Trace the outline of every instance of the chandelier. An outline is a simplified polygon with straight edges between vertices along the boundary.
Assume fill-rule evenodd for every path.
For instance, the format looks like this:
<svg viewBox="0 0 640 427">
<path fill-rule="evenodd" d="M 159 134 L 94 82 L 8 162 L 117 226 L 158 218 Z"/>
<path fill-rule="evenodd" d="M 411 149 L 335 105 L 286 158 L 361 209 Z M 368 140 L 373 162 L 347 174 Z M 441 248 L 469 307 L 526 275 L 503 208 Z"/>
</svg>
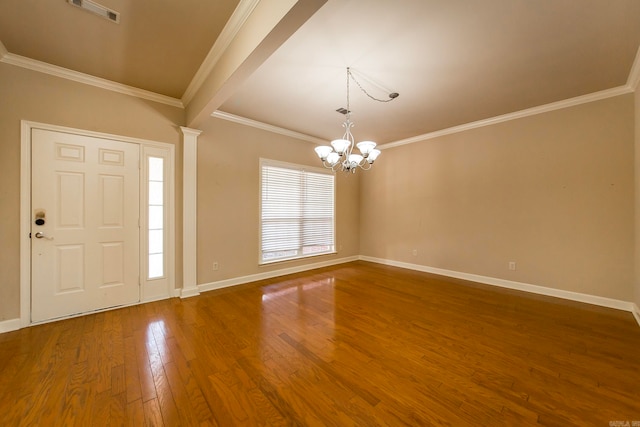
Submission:
<svg viewBox="0 0 640 427">
<path fill-rule="evenodd" d="M 353 79 L 359 87 L 368 97 L 379 102 L 388 102 L 398 97 L 398 93 L 393 93 L 389 94 L 389 99 L 384 100 L 378 99 L 370 95 L 354 77 L 349 67 L 346 70 L 347 86 L 347 107 L 336 110 L 345 115 L 345 120 L 342 125 L 345 129 L 344 133 L 341 139 L 332 140 L 331 145 L 320 146 L 316 147 L 315 151 L 322 162 L 323 166 L 335 171 L 340 170 L 355 173 L 358 168 L 365 170 L 369 170 L 381 152 L 375 148 L 377 144 L 372 141 L 363 141 L 356 144 L 351 129 L 354 125 L 350 117 L 350 80 Z M 360 152 L 360 154 L 352 152 L 356 146 Z"/>
</svg>

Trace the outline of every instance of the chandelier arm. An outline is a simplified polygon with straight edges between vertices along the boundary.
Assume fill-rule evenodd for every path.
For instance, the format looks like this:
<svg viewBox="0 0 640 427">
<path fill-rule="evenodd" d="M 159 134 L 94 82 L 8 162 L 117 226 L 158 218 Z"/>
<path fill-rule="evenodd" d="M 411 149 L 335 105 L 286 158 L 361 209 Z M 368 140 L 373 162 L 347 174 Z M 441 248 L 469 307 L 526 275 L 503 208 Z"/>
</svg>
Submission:
<svg viewBox="0 0 640 427">
<path fill-rule="evenodd" d="M 323 160 L 322 163 L 323 167 L 327 169 L 330 169 L 335 172 L 336 171 L 338 170 L 341 165 L 342 162 L 340 161 L 332 165 Z"/>
<path fill-rule="evenodd" d="M 359 164 L 358 166 L 363 170 L 368 170 L 372 168 L 372 163 L 369 163 L 365 158 L 364 163 L 365 164 Z"/>
</svg>

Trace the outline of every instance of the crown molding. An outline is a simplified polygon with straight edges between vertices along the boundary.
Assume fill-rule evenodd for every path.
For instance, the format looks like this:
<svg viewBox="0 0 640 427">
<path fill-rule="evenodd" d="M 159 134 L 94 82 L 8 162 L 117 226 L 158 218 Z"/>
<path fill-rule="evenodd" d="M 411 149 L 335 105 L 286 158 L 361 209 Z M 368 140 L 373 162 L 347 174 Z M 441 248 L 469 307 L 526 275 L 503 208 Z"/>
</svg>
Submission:
<svg viewBox="0 0 640 427">
<path fill-rule="evenodd" d="M 260 0 L 241 0 L 209 52 L 184 93 L 182 98 L 182 102 L 185 106 L 189 104 L 215 66 L 222 55 L 224 53 L 255 8 Z"/>
<path fill-rule="evenodd" d="M 469 130 L 526 117 L 596 101 L 625 94 L 634 92 L 640 83 L 640 47 L 639 47 L 625 85 L 613 88 L 544 105 L 523 110 L 465 124 L 405 139 L 388 143 L 378 146 L 381 150 L 409 144 Z"/>
<path fill-rule="evenodd" d="M 316 143 L 326 145 L 328 141 L 316 137 L 275 126 L 228 113 L 216 109 L 210 116 L 213 117 L 252 127 L 294 138 L 313 143 Z"/>
<path fill-rule="evenodd" d="M 180 99 L 167 96 L 104 79 L 43 62 L 7 52 L 6 54 L 0 56 L 0 62 L 51 75 L 69 80 L 136 97 L 180 108 L 185 108 Z"/>
<path fill-rule="evenodd" d="M 597 92 L 539 106 L 473 122 L 448 128 L 401 140 L 380 145 L 378 148 L 382 150 L 423 141 L 487 126 L 553 111 L 609 98 L 633 92 L 629 85 L 618 87 Z"/>
<path fill-rule="evenodd" d="M 627 86 L 633 91 L 637 90 L 638 86 L 640 82 L 640 47 L 639 47 L 635 57 L 635 59 L 628 77 Z"/>
</svg>

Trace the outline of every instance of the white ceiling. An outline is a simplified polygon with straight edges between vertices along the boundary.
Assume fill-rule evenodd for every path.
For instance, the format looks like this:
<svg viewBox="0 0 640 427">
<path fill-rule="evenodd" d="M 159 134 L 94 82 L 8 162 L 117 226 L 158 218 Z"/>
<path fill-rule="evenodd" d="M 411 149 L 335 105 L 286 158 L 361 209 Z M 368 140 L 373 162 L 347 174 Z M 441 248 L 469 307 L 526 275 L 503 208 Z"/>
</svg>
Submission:
<svg viewBox="0 0 640 427">
<path fill-rule="evenodd" d="M 640 44 L 640 0 L 330 0 L 243 82 L 218 109 L 227 113 L 325 139 L 340 137 L 343 116 L 334 110 L 346 106 L 346 66 L 350 67 L 370 94 L 383 99 L 391 92 L 401 93 L 396 100 L 383 104 L 369 99 L 351 83 L 351 107 L 356 139 L 369 139 L 385 143 L 571 98 L 626 85 Z M 0 39 L 9 52 L 180 99 L 239 1 L 165 0 L 104 0 L 99 3 L 121 12 L 121 24 L 116 25 L 69 6 L 65 0 L 0 0 Z"/>
</svg>

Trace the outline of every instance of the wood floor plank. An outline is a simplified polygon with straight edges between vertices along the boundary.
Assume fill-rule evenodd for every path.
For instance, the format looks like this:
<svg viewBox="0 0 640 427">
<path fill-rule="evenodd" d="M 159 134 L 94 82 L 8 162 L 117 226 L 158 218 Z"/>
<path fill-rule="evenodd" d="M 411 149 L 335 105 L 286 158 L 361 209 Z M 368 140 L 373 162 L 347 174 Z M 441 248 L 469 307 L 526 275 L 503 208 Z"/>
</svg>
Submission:
<svg viewBox="0 0 640 427">
<path fill-rule="evenodd" d="M 291 338 L 287 333 L 281 333 L 280 337 L 299 352 L 312 363 L 319 367 L 336 382 L 344 384 L 347 389 L 351 390 L 372 406 L 374 406 L 379 403 L 380 399 L 372 393 L 367 390 L 362 388 L 355 383 L 344 377 L 329 364 L 304 347 L 305 346 Z"/>
<path fill-rule="evenodd" d="M 145 426 L 150 427 L 160 427 L 165 426 L 162 416 L 159 403 L 157 399 L 153 398 L 144 403 L 143 407 L 144 413 Z"/>
<path fill-rule="evenodd" d="M 208 421 L 212 423 L 213 415 L 210 408 L 194 375 L 188 362 L 182 353 L 176 339 L 172 337 L 168 342 L 171 353 L 172 352 L 174 363 L 180 378 L 174 378 L 173 383 L 179 382 L 183 384 L 188 399 L 188 403 L 195 415 L 197 420 L 201 423 Z"/>
<path fill-rule="evenodd" d="M 244 371 L 256 385 L 258 390 L 285 419 L 293 426 L 300 426 L 304 425 L 302 417 L 294 408 L 293 403 L 284 398 L 281 392 L 285 387 L 285 383 L 273 379 L 280 378 L 273 369 L 261 371 L 258 367 L 262 366 L 262 363 L 256 358 L 245 357 L 238 360 L 238 363 Z M 288 373 L 283 376 L 288 378 Z"/>
<path fill-rule="evenodd" d="M 124 375 L 127 403 L 130 403 L 141 399 L 142 395 L 141 383 L 136 356 L 136 347 L 133 335 L 128 335 L 123 338 L 124 355 L 123 353 L 124 363 Z"/>
<path fill-rule="evenodd" d="M 613 421 L 640 421 L 640 329 L 631 313 L 364 262 L 354 262 L 213 291 L 188 299 L 171 299 L 35 326 L 0 335 L 0 425 L 296 426 L 537 425 L 607 425 Z"/>
<path fill-rule="evenodd" d="M 126 410 L 125 420 L 124 425 L 126 426 L 137 427 L 145 425 L 145 412 L 143 403 L 141 399 L 137 399 L 137 400 L 127 403 Z"/>
<path fill-rule="evenodd" d="M 125 378 L 126 374 L 124 365 L 120 365 L 112 367 L 111 372 L 111 386 L 110 390 L 113 396 L 119 395 L 126 392 L 126 380 Z"/>
<path fill-rule="evenodd" d="M 191 403 L 190 396 L 186 389 L 186 385 L 182 380 L 174 362 L 170 362 L 163 365 L 164 371 L 166 375 L 168 384 L 178 413 L 178 419 L 189 425 L 197 425 L 204 420 L 199 419 L 199 414 L 194 409 Z"/>
<path fill-rule="evenodd" d="M 262 425 L 275 427 L 280 426 L 286 426 L 291 425 L 290 420 L 286 419 L 265 396 L 259 388 L 256 387 L 249 389 L 245 392 L 249 399 L 251 407 L 254 411 L 254 419 L 259 421 L 258 425 Z"/>
<path fill-rule="evenodd" d="M 87 423 L 91 423 L 94 425 L 109 425 L 110 422 L 111 404 L 112 403 L 110 389 L 102 392 L 93 392 L 98 389 L 97 383 L 92 385 L 92 393 L 90 395 L 87 404 L 87 411 L 88 415 L 86 421 Z"/>
<path fill-rule="evenodd" d="M 223 397 L 219 396 L 215 388 L 210 385 L 210 379 L 209 381 L 210 372 L 199 358 L 189 362 L 191 370 L 198 387 L 202 392 L 202 394 L 212 414 L 212 422 L 220 426 L 228 426 L 233 425 L 232 416 L 226 408 L 223 402 Z"/>
<path fill-rule="evenodd" d="M 87 368 L 88 362 L 84 361 L 75 364 L 71 366 L 68 380 L 64 392 L 61 396 L 58 406 L 58 411 L 59 415 L 56 414 L 56 419 L 60 419 L 64 425 L 81 425 L 86 415 L 83 410 L 91 393 L 91 386 L 86 381 Z M 49 399 L 55 399 L 55 396 L 50 396 Z"/>
<path fill-rule="evenodd" d="M 127 422 L 128 413 L 127 412 L 127 401 L 126 394 L 127 393 L 123 392 L 118 394 L 113 394 L 109 400 L 109 421 L 108 425 L 113 426 L 124 426 Z"/>
<path fill-rule="evenodd" d="M 144 331 L 140 330 L 136 330 L 134 333 L 133 344 L 135 346 L 136 362 L 140 384 L 141 394 L 143 402 L 147 402 L 149 400 L 157 397 L 157 395 L 154 380 L 146 348 L 146 341 Z"/>
<path fill-rule="evenodd" d="M 158 402 L 164 423 L 167 425 L 178 425 L 180 422 L 180 416 L 175 401 L 161 358 L 160 354 L 156 349 L 155 351 L 150 347 L 147 348 L 152 350 L 151 351 L 148 356 Z"/>
</svg>

